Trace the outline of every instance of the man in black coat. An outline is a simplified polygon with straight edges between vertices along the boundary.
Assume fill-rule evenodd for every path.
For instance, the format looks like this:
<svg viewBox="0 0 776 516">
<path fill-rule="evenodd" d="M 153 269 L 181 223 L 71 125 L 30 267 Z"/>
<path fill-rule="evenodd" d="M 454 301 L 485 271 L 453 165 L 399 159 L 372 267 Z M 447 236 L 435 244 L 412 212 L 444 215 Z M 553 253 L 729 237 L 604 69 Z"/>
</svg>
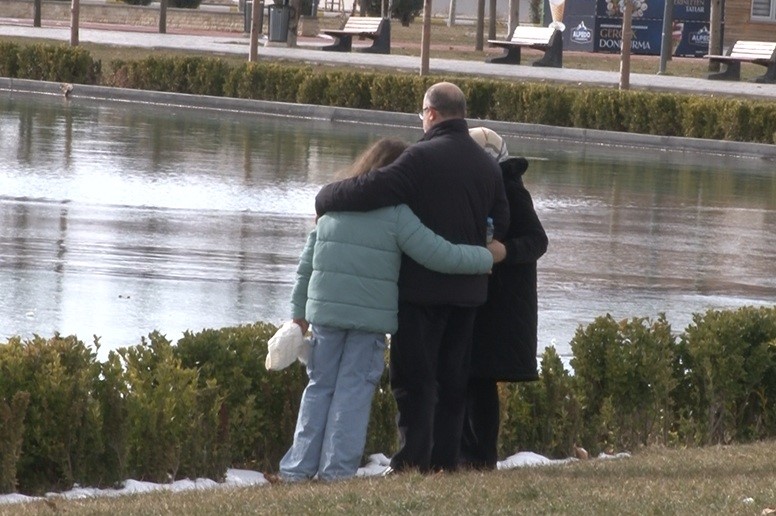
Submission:
<svg viewBox="0 0 776 516">
<path fill-rule="evenodd" d="M 421 471 L 454 470 L 458 467 L 466 388 L 468 378 L 472 331 L 477 307 L 486 300 L 488 276 L 446 275 L 430 271 L 403 255 L 399 281 L 399 328 L 391 341 L 389 374 L 399 414 L 400 449 L 392 458 L 391 467 L 398 471 L 416 467 Z M 465 97 L 458 87 L 450 83 L 438 83 L 426 90 L 420 115 L 425 134 L 419 142 L 411 146 L 392 164 L 369 173 L 328 185 L 315 197 L 318 216 L 330 211 L 366 211 L 397 204 L 408 204 L 425 225 L 451 242 L 458 244 L 486 245 L 486 220 L 490 216 L 494 222 L 496 240 L 504 235 L 509 221 L 508 207 L 499 166 L 469 135 L 465 115 Z"/>
<path fill-rule="evenodd" d="M 480 127 L 471 129 L 472 135 L 500 164 L 510 209 L 510 226 L 503 242 L 507 250 L 506 259 L 495 266 L 489 279 L 488 300 L 478 310 L 474 331 L 470 377 L 467 393 L 465 424 L 462 439 L 461 459 L 464 466 L 480 469 L 495 469 L 497 462 L 497 443 L 499 431 L 499 401 L 497 385 L 499 381 L 516 382 L 537 380 L 537 281 L 536 262 L 547 250 L 548 238 L 535 211 L 530 193 L 523 184 L 522 177 L 529 164 L 524 157 L 510 158 L 504 141 L 490 129 Z"/>
</svg>

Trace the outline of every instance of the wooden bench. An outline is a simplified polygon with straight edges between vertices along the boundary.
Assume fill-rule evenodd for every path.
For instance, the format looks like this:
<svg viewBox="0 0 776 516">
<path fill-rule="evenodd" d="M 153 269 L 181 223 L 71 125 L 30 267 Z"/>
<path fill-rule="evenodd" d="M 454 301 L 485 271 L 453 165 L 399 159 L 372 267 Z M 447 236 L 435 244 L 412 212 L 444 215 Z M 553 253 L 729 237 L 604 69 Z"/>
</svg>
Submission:
<svg viewBox="0 0 776 516">
<path fill-rule="evenodd" d="M 503 55 L 489 58 L 485 61 L 493 63 L 520 64 L 522 47 L 528 47 L 546 52 L 542 58 L 532 63 L 533 66 L 556 67 L 562 67 L 562 60 L 563 44 L 561 31 L 551 27 L 516 26 L 509 40 L 488 40 L 489 44 L 506 49 Z"/>
<path fill-rule="evenodd" d="M 337 40 L 334 44 L 323 47 L 323 50 L 348 52 L 352 50 L 352 41 L 354 35 L 362 39 L 367 38 L 373 40 L 372 45 L 358 50 L 365 52 L 390 54 L 390 20 L 386 18 L 376 17 L 361 17 L 351 16 L 346 22 L 342 28 L 338 30 L 323 30 L 324 33 L 333 37 Z"/>
<path fill-rule="evenodd" d="M 729 49 L 726 55 L 705 55 L 712 62 L 719 62 L 725 64 L 726 68 L 721 72 L 708 75 L 708 79 L 717 80 L 740 80 L 740 68 L 742 62 L 754 63 L 766 67 L 766 73 L 754 80 L 760 83 L 776 83 L 776 42 L 746 41 L 739 40 Z"/>
</svg>

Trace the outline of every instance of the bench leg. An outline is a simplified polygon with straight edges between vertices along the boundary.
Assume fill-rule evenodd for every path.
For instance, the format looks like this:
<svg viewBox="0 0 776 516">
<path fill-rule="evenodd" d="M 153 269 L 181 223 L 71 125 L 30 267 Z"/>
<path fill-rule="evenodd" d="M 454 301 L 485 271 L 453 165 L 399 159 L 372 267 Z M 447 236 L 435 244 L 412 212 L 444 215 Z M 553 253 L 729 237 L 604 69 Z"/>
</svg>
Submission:
<svg viewBox="0 0 776 516">
<path fill-rule="evenodd" d="M 352 47 L 352 35 L 343 35 L 338 37 L 338 41 L 331 45 L 321 47 L 322 50 L 329 51 L 350 52 Z"/>
<path fill-rule="evenodd" d="M 390 54 L 390 40 L 391 36 L 390 31 L 390 20 L 386 19 L 382 23 L 380 28 L 379 35 L 374 40 L 371 46 L 359 49 L 361 52 L 368 53 Z"/>
<path fill-rule="evenodd" d="M 761 83 L 776 83 L 776 61 L 767 66 L 767 70 L 765 74 L 756 78 L 754 82 Z"/>
<path fill-rule="evenodd" d="M 561 32 L 556 30 L 552 38 L 548 47 L 545 51 L 544 56 L 531 64 L 534 66 L 543 67 L 555 67 L 562 68 L 563 42 Z"/>
<path fill-rule="evenodd" d="M 726 63 L 725 62 L 726 68 L 724 71 L 717 73 L 710 74 L 706 77 L 710 80 L 740 80 L 740 69 L 741 63 L 737 61 L 733 61 Z"/>
<path fill-rule="evenodd" d="M 505 52 L 500 56 L 496 56 L 487 58 L 486 62 L 490 63 L 505 64 L 520 64 L 521 58 L 521 47 L 517 46 L 514 46 L 505 48 Z"/>
</svg>

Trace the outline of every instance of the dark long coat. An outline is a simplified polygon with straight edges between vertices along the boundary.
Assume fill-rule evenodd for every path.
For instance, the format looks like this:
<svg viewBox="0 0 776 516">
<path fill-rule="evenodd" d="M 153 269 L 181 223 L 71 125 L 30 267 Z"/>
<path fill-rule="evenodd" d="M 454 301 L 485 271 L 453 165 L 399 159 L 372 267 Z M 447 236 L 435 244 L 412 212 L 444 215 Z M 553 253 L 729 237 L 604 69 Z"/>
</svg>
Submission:
<svg viewBox="0 0 776 516">
<path fill-rule="evenodd" d="M 472 353 L 471 377 L 487 378 L 499 381 L 529 381 L 538 379 L 537 362 L 537 283 L 536 262 L 547 250 L 548 238 L 534 209 L 532 198 L 523 183 L 522 176 L 529 165 L 524 157 L 506 159 L 501 165 L 505 188 L 510 210 L 510 226 L 504 241 L 507 251 L 506 260 L 494 266 L 489 282 L 487 302 L 479 308 L 475 325 Z"/>
</svg>

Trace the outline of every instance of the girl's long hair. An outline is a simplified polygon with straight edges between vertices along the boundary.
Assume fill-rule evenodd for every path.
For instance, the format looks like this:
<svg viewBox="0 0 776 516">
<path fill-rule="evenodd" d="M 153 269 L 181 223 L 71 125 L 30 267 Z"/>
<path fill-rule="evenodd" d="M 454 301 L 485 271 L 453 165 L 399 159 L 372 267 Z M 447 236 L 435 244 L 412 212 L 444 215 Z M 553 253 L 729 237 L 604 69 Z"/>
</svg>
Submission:
<svg viewBox="0 0 776 516">
<path fill-rule="evenodd" d="M 408 144 L 397 138 L 382 138 L 374 143 L 355 159 L 355 161 L 338 175 L 344 177 L 349 177 L 361 175 L 366 173 L 373 169 L 380 168 L 393 162 L 408 148 Z"/>
</svg>

